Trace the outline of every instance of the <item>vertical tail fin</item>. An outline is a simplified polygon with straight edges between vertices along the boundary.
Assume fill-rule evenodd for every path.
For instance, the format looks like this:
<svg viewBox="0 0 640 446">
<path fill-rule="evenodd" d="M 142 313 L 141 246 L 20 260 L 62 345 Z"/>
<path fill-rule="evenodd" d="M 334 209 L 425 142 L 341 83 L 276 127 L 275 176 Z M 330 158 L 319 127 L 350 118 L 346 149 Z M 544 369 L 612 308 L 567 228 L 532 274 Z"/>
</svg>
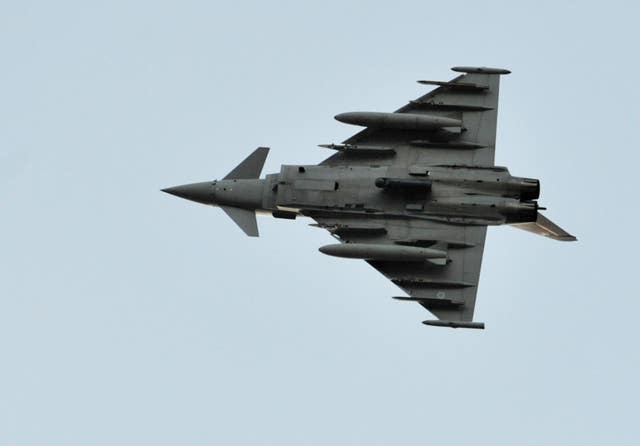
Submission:
<svg viewBox="0 0 640 446">
<path fill-rule="evenodd" d="M 570 234 L 542 215 L 543 214 L 538 213 L 536 222 L 512 224 L 512 226 L 543 236 L 562 241 L 575 241 L 578 239 Z"/>
<path fill-rule="evenodd" d="M 222 179 L 254 179 L 259 178 L 264 164 L 270 149 L 267 147 L 259 147 Z"/>
</svg>

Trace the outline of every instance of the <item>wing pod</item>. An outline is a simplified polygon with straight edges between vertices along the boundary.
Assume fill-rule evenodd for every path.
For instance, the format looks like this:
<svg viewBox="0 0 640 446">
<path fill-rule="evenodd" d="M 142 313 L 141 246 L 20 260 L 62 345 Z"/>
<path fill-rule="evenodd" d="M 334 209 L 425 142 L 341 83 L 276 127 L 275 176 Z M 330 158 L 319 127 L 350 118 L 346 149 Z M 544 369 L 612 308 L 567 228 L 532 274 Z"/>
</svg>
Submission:
<svg viewBox="0 0 640 446">
<path fill-rule="evenodd" d="M 401 130 L 421 130 L 432 131 L 440 128 L 451 127 L 462 127 L 462 121 L 458 119 L 422 114 L 396 113 L 370 112 L 347 112 L 335 116 L 335 119 L 344 123 L 367 127 L 396 129 Z"/>
<path fill-rule="evenodd" d="M 398 245 L 355 243 L 347 243 L 343 244 L 334 244 L 321 247 L 319 251 L 325 254 L 338 257 L 383 261 L 418 262 L 429 261 L 438 264 L 446 264 L 447 255 L 446 251 L 437 249 Z"/>
<path fill-rule="evenodd" d="M 433 326 L 443 327 L 458 328 L 481 329 L 485 329 L 485 324 L 481 322 L 463 321 L 437 320 L 427 320 L 422 322 L 423 324 Z"/>
</svg>

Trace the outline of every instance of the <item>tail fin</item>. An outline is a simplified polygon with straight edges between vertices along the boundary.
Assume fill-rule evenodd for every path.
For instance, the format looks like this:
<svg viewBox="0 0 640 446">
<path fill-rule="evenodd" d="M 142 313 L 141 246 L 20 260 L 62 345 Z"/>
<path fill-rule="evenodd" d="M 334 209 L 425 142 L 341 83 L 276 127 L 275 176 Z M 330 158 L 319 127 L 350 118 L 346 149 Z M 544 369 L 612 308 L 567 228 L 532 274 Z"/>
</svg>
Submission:
<svg viewBox="0 0 640 446">
<path fill-rule="evenodd" d="M 254 179 L 259 178 L 268 153 L 270 149 L 267 147 L 259 147 L 236 167 L 224 177 L 225 180 L 230 179 Z"/>
<path fill-rule="evenodd" d="M 538 213 L 536 222 L 513 224 L 512 226 L 543 236 L 562 241 L 575 241 L 578 239 L 570 234 L 542 215 L 543 214 Z"/>
</svg>

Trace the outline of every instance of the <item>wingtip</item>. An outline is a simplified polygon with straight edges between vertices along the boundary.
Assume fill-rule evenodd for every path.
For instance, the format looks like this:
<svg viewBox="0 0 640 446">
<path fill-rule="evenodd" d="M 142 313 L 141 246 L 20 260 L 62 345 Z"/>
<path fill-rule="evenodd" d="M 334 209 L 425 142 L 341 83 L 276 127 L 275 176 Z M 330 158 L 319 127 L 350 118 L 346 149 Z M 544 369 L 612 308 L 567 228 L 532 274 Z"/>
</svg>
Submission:
<svg viewBox="0 0 640 446">
<path fill-rule="evenodd" d="M 466 73 L 491 74 L 506 75 L 511 73 L 511 71 L 506 69 L 501 68 L 483 67 L 461 66 L 456 66 L 451 68 L 452 71 Z"/>
<path fill-rule="evenodd" d="M 564 234 L 562 235 L 549 235 L 548 237 L 558 241 L 570 242 L 574 242 L 578 240 L 576 237 L 570 234 Z"/>
</svg>

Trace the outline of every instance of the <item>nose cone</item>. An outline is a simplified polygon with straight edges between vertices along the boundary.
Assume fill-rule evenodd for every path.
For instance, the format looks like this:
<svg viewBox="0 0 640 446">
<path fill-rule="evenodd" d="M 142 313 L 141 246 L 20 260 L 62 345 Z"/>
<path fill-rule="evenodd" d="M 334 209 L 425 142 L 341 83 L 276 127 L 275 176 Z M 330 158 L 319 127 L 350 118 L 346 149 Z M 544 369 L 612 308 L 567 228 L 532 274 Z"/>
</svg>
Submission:
<svg viewBox="0 0 640 446">
<path fill-rule="evenodd" d="M 199 183 L 195 183 L 183 185 L 162 189 L 162 191 L 175 196 L 203 204 L 214 204 L 213 182 L 201 182 Z"/>
</svg>

